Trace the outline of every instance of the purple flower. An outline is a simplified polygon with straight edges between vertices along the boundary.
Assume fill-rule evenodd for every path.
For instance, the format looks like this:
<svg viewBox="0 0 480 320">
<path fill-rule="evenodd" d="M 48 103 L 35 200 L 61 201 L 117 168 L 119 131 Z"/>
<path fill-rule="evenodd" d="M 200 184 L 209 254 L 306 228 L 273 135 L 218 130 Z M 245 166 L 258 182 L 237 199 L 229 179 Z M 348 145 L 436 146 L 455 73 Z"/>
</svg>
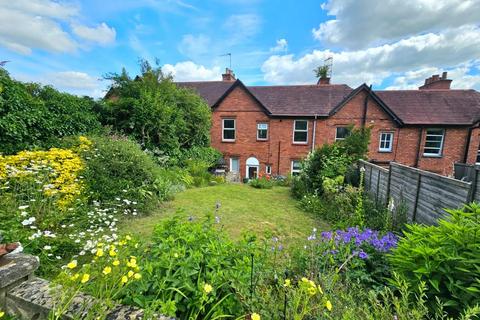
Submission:
<svg viewBox="0 0 480 320">
<path fill-rule="evenodd" d="M 327 240 L 331 240 L 332 238 L 332 232 L 328 231 L 324 232 L 322 232 L 321 235 L 323 239 Z"/>
<path fill-rule="evenodd" d="M 368 258 L 368 254 L 366 252 L 362 251 L 361 250 L 358 254 L 358 257 L 363 260 L 364 260 Z"/>
</svg>

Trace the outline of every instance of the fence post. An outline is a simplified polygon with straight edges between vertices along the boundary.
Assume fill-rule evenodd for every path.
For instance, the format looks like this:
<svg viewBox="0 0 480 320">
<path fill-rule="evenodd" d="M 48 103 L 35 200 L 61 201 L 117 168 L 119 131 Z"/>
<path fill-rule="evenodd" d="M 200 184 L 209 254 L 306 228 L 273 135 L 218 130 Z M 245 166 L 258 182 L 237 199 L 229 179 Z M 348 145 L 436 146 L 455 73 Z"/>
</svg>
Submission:
<svg viewBox="0 0 480 320">
<path fill-rule="evenodd" d="M 390 162 L 389 166 L 388 179 L 387 183 L 386 200 L 386 204 L 388 205 L 390 197 L 390 190 L 391 178 L 392 166 Z"/>
<path fill-rule="evenodd" d="M 475 194 L 477 190 L 477 186 L 479 170 L 475 167 L 475 173 L 473 179 L 473 180 L 471 183 L 470 191 L 467 198 L 467 202 L 469 203 L 474 201 L 475 199 Z"/>
<path fill-rule="evenodd" d="M 375 197 L 375 201 L 377 204 L 379 195 L 380 180 L 381 174 L 381 170 L 378 170 L 377 179 L 377 184 Z"/>
<path fill-rule="evenodd" d="M 373 167 L 371 166 L 369 166 L 370 170 L 369 181 L 369 190 L 372 190 L 372 179 Z"/>
<path fill-rule="evenodd" d="M 416 189 L 416 193 L 413 212 L 412 218 L 412 222 L 416 222 L 416 218 L 418 202 L 420 189 L 421 181 L 421 176 L 422 176 L 420 172 L 418 172 L 418 177 Z"/>
</svg>

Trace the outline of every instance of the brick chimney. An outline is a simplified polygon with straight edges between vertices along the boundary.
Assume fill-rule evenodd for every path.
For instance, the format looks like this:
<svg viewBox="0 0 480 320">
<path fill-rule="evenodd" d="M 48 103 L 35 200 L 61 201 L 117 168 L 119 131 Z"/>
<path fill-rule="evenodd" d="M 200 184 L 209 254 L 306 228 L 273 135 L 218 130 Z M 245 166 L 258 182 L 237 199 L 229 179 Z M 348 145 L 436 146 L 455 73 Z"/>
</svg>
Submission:
<svg viewBox="0 0 480 320">
<path fill-rule="evenodd" d="M 437 74 L 438 75 L 433 75 L 429 78 L 425 79 L 425 84 L 419 87 L 420 90 L 441 89 L 450 89 L 450 86 L 452 81 L 451 79 L 447 79 L 447 72 L 443 72 L 441 77 Z"/>
<path fill-rule="evenodd" d="M 224 74 L 222 74 L 222 81 L 232 82 L 236 80 L 235 75 L 231 69 L 227 68 Z"/>
<path fill-rule="evenodd" d="M 326 77 L 324 78 L 319 78 L 317 84 L 318 85 L 329 85 L 330 83 L 330 77 Z"/>
</svg>

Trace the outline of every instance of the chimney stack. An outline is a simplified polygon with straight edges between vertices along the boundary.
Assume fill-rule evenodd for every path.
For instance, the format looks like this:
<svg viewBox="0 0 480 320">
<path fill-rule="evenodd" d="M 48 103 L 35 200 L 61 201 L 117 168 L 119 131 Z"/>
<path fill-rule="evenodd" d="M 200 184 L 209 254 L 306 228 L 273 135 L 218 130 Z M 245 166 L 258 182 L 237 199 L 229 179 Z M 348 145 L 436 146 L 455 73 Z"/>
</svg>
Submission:
<svg viewBox="0 0 480 320">
<path fill-rule="evenodd" d="M 224 74 L 222 74 L 222 81 L 231 82 L 235 81 L 236 80 L 235 75 L 231 69 L 227 68 Z"/>
<path fill-rule="evenodd" d="M 450 86 L 452 81 L 451 79 L 447 79 L 447 72 L 443 72 L 441 77 L 437 74 L 438 75 L 433 75 L 429 78 L 425 79 L 425 81 L 424 85 L 420 86 L 419 89 L 421 90 L 442 89 L 446 90 L 450 89 Z"/>
<path fill-rule="evenodd" d="M 329 85 L 330 83 L 330 77 L 326 77 L 324 78 L 319 78 L 317 84 L 318 85 Z"/>
</svg>

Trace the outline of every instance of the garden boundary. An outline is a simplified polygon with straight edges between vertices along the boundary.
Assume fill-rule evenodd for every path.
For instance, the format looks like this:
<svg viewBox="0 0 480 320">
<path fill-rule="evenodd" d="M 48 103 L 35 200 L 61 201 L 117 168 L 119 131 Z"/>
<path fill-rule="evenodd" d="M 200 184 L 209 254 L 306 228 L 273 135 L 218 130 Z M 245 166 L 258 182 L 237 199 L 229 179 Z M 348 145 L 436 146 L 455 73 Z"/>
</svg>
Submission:
<svg viewBox="0 0 480 320">
<path fill-rule="evenodd" d="M 408 221 L 421 223 L 429 225 L 433 225 L 437 224 L 438 219 L 445 215 L 445 209 L 456 209 L 467 203 L 474 201 L 480 201 L 480 191 L 477 187 L 479 179 L 475 179 L 471 182 L 463 181 L 458 180 L 426 171 L 391 162 L 388 169 L 365 161 L 361 160 L 359 164 L 360 168 L 364 168 L 364 178 L 365 190 L 372 194 L 375 200 L 385 204 L 386 205 L 393 199 L 394 208 L 398 210 L 399 206 L 403 206 L 406 211 Z M 477 169 L 475 178 L 480 174 Z"/>
</svg>

